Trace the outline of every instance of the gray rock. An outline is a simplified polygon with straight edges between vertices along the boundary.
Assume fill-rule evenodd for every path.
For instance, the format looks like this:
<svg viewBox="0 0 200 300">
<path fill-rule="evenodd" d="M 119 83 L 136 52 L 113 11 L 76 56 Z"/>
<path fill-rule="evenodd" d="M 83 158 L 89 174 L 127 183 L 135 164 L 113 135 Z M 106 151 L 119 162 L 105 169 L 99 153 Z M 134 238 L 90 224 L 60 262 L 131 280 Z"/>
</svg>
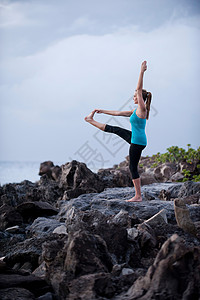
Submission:
<svg viewBox="0 0 200 300">
<path fill-rule="evenodd" d="M 168 223 L 167 220 L 166 210 L 164 209 L 162 209 L 162 210 L 153 216 L 149 219 L 144 221 L 144 223 L 149 225 L 153 227 L 154 226 L 158 225 L 158 224 L 162 226 L 163 223 Z"/>
<path fill-rule="evenodd" d="M 21 228 L 17 225 L 15 226 L 13 226 L 8 228 L 7 227 L 5 231 L 9 233 L 15 233 L 19 232 L 19 228 Z"/>
<path fill-rule="evenodd" d="M 41 237 L 45 235 L 49 235 L 51 233 L 58 227 L 65 224 L 60 223 L 58 220 L 42 217 L 36 218 L 29 228 L 29 234 L 32 236 L 36 236 Z"/>
<path fill-rule="evenodd" d="M 61 225 L 57 227 L 53 230 L 54 235 L 55 234 L 63 234 L 68 235 L 66 230 L 66 226 L 65 225 Z"/>
</svg>

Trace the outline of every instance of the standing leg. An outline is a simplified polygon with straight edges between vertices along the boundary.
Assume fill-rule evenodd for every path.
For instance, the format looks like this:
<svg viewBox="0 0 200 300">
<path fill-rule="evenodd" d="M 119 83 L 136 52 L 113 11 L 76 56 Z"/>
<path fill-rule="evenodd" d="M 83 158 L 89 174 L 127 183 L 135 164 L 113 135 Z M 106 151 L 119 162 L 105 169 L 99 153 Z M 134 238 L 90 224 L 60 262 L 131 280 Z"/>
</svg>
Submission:
<svg viewBox="0 0 200 300">
<path fill-rule="evenodd" d="M 146 147 L 142 145 L 131 144 L 129 154 L 129 167 L 131 172 L 132 178 L 133 183 L 135 188 L 135 196 L 132 198 L 128 200 L 125 201 L 128 202 L 140 202 L 142 201 L 141 190 L 141 184 L 138 171 L 138 166 L 139 160 L 141 156 L 142 150 Z"/>
</svg>

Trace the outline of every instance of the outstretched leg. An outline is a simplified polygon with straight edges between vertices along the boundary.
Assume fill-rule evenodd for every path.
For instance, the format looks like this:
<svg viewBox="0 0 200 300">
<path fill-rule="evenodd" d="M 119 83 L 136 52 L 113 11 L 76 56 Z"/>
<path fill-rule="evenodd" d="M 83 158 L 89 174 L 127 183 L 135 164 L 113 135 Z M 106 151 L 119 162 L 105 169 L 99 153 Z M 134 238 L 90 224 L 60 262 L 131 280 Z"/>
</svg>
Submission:
<svg viewBox="0 0 200 300">
<path fill-rule="evenodd" d="M 89 123 L 103 131 L 105 130 L 105 128 L 106 124 L 101 123 L 94 120 L 93 117 L 95 113 L 95 110 L 93 110 L 86 118 L 85 116 L 85 121 Z"/>
</svg>

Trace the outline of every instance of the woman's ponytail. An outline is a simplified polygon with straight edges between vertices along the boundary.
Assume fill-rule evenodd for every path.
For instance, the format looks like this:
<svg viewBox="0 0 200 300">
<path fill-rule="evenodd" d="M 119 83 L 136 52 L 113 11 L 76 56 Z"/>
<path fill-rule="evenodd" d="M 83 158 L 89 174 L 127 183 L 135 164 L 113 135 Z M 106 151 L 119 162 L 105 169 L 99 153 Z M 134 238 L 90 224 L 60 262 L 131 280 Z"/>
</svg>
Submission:
<svg viewBox="0 0 200 300">
<path fill-rule="evenodd" d="M 145 104 L 147 112 L 147 116 L 146 118 L 148 121 L 149 116 L 151 101 L 152 96 L 151 92 L 147 92 L 146 103 Z"/>
</svg>

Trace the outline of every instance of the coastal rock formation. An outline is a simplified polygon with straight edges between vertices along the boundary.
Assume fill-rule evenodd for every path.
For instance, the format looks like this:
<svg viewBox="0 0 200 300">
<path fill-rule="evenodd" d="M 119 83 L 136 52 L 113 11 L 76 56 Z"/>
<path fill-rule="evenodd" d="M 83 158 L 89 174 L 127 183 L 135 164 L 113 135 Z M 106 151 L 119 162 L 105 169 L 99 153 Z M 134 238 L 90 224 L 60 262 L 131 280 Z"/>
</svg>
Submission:
<svg viewBox="0 0 200 300">
<path fill-rule="evenodd" d="M 149 268 L 145 276 L 141 277 L 135 281 L 133 285 L 128 292 L 115 298 L 115 300 L 130 299 L 144 300 L 155 299 L 198 299 L 200 294 L 200 284 L 199 286 L 200 275 L 199 271 L 200 265 L 200 249 L 196 247 L 193 248 L 186 246 L 184 240 L 180 238 L 177 234 L 174 234 L 165 242 L 156 257 L 153 263 Z"/>
<path fill-rule="evenodd" d="M 85 164 L 74 161 L 61 166 L 57 173 L 54 164 L 46 161 L 40 168 L 41 179 L 35 183 L 25 181 L 20 183 L 3 185 L 0 189 L 1 204 L 0 211 L 0 298 L 4 299 L 22 297 L 19 299 L 40 299 L 73 300 L 140 299 L 198 299 L 199 293 L 199 275 L 200 237 L 198 233 L 200 226 L 200 182 L 164 182 L 175 171 L 171 165 L 159 167 L 155 178 L 153 170 L 148 168 L 148 158 L 139 170 L 148 169 L 147 176 L 142 178 L 146 184 L 142 186 L 143 202 L 125 202 L 133 196 L 134 191 L 126 162 L 112 169 L 100 170 L 97 175 L 87 168 Z M 195 225 L 196 233 L 185 228 L 191 228 L 191 224 Z M 182 215 L 183 209 L 186 214 Z"/>
</svg>

